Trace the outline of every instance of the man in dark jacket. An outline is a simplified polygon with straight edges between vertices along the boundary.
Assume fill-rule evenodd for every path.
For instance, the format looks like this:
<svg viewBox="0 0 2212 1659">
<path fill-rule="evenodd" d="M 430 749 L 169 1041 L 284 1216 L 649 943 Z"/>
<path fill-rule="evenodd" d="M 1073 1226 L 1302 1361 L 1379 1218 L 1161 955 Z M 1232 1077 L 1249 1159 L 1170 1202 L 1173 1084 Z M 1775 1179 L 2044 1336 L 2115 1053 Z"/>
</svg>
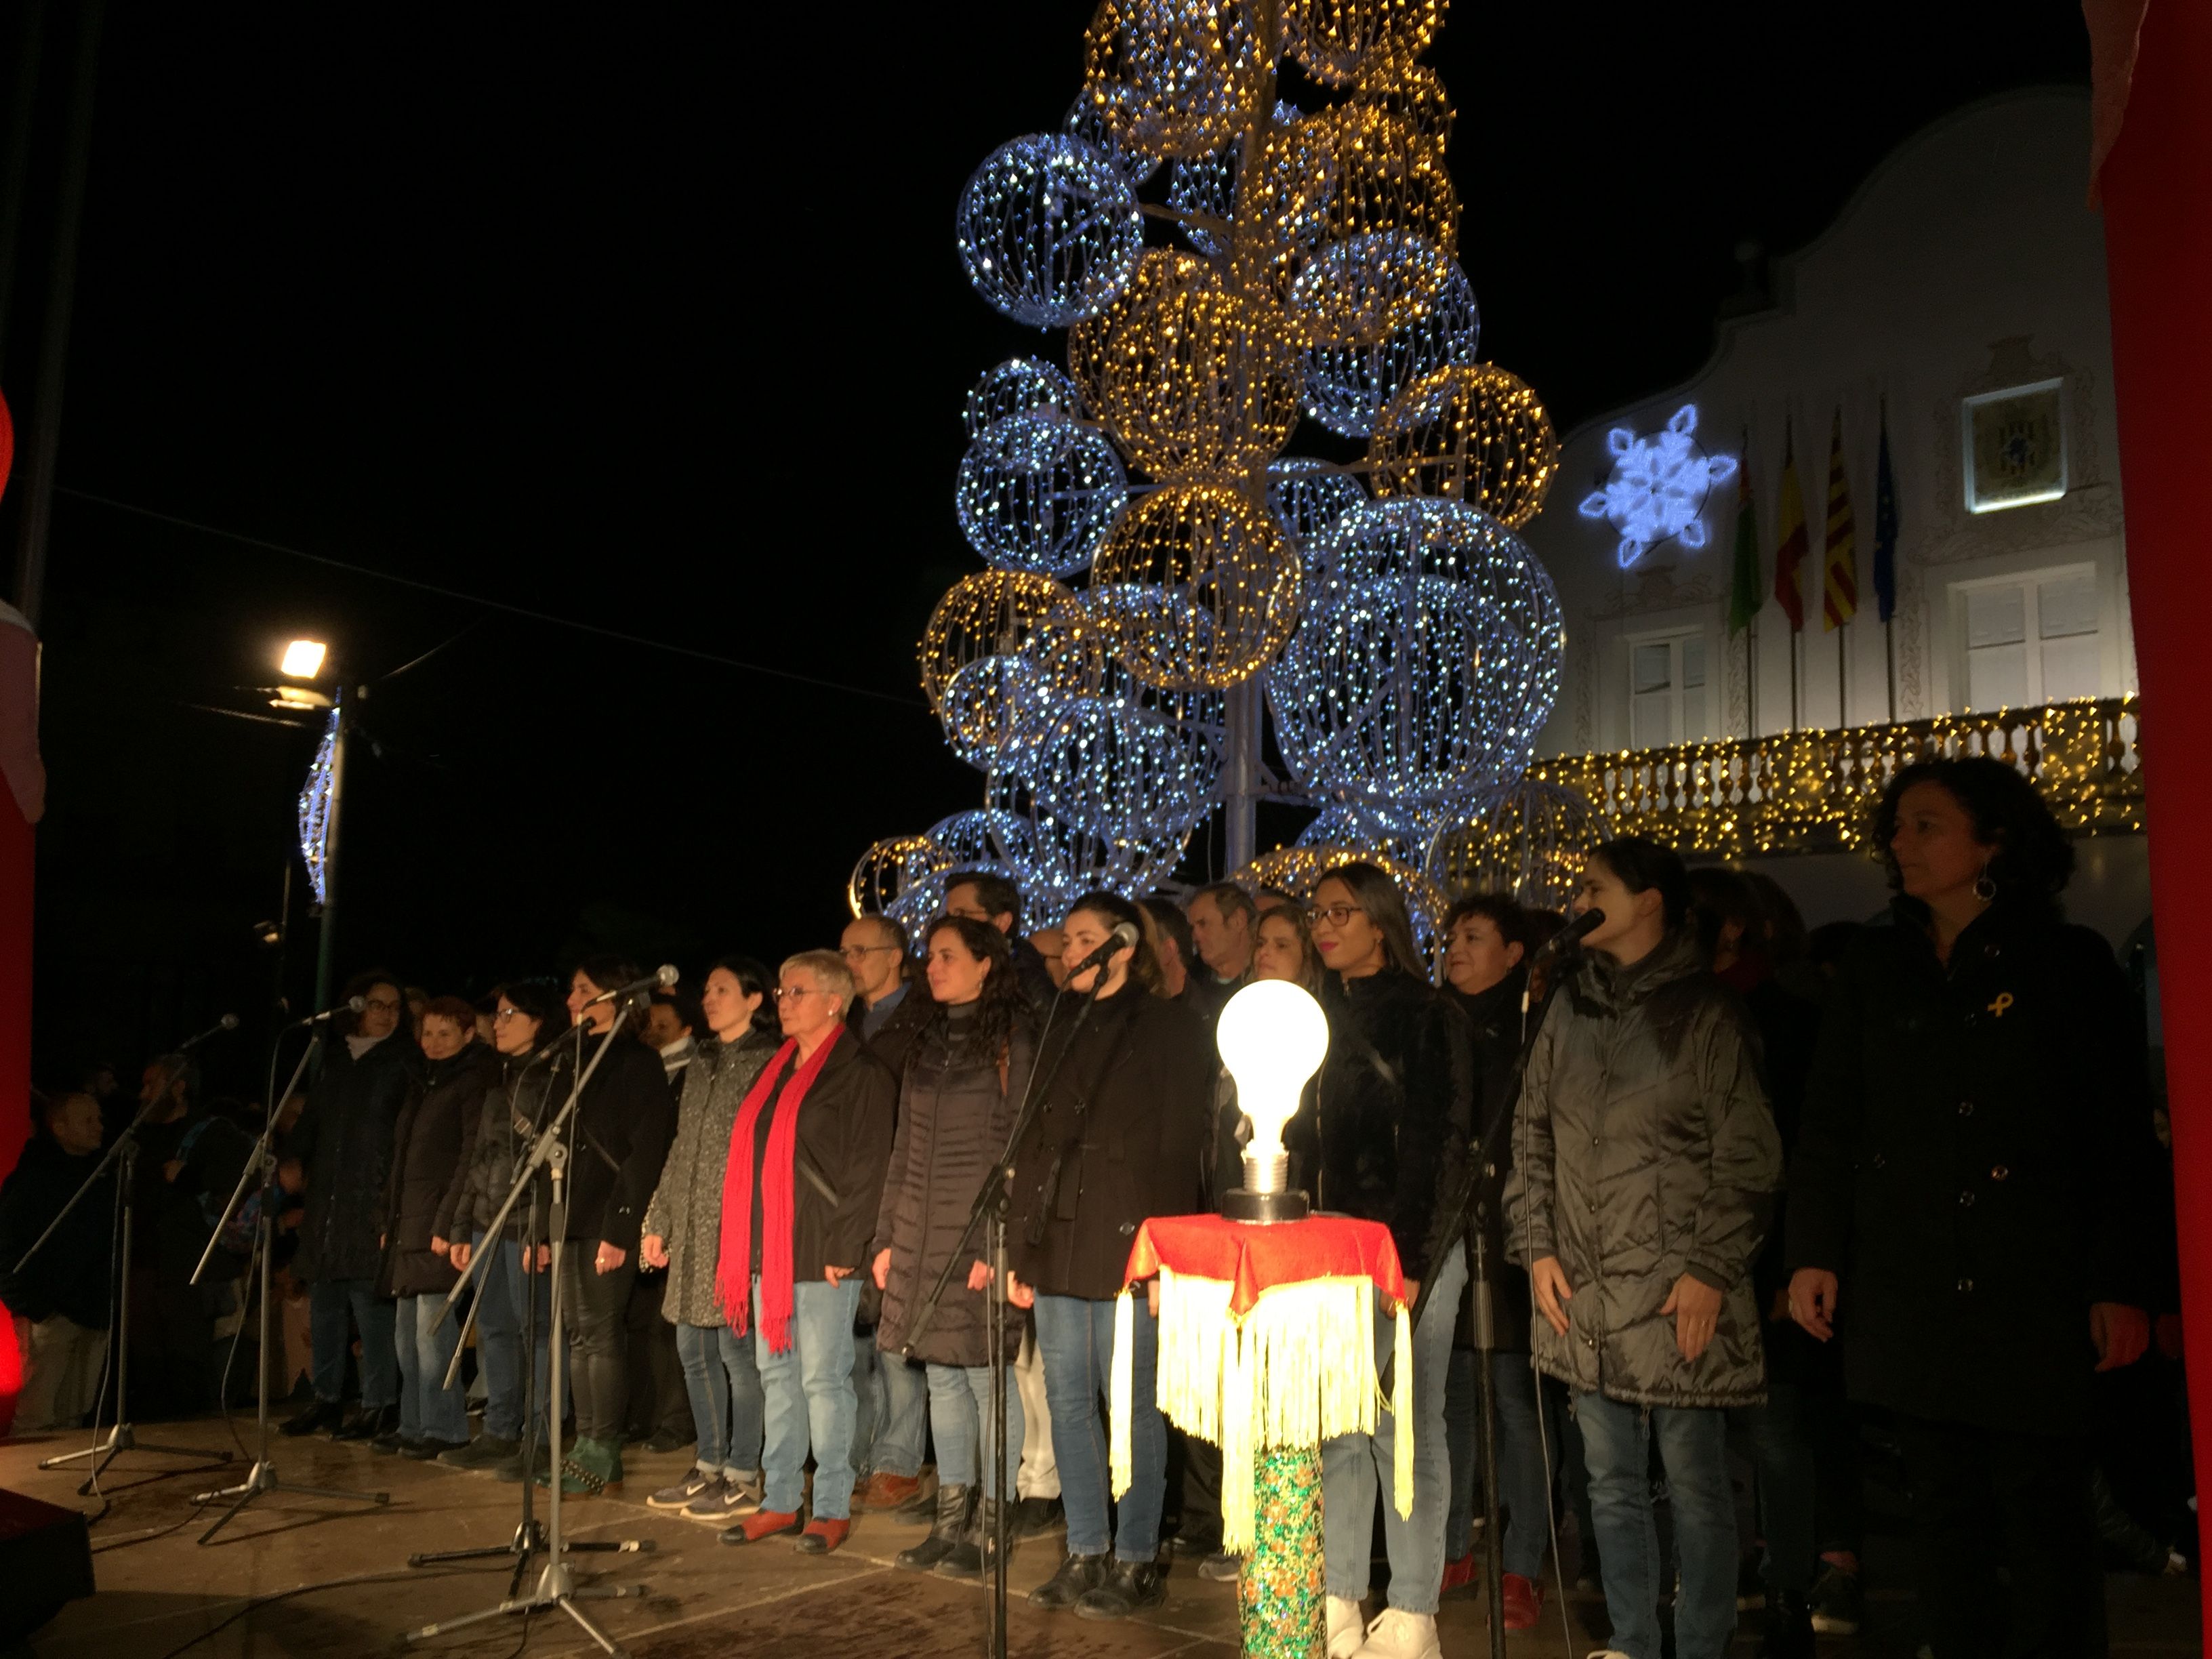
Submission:
<svg viewBox="0 0 2212 1659">
<path fill-rule="evenodd" d="M 100 1103 L 89 1092 L 33 1098 L 39 1130 L 0 1188 L 0 1299 L 14 1317 L 18 1349 L 25 1367 L 14 1419 L 16 1430 L 34 1431 L 75 1426 L 92 1407 L 107 1350 L 113 1210 L 112 1175 L 103 1177 L 20 1273 L 15 1266 L 73 1198 L 100 1162 L 102 1123 Z"/>
<path fill-rule="evenodd" d="M 1058 996 L 1059 989 L 1041 953 L 1021 930 L 1024 896 L 1015 883 L 991 871 L 957 872 L 946 879 L 945 912 L 988 921 L 1008 936 L 1012 951 L 1013 967 L 1027 1000 L 1041 1021 Z"/>
<path fill-rule="evenodd" d="M 286 1422 L 282 1431 L 295 1437 L 326 1430 L 336 1438 L 368 1440 L 397 1427 L 398 1393 L 393 1303 L 376 1287 L 383 1260 L 384 1201 L 398 1119 L 421 1074 L 420 1050 L 400 1027 L 405 1005 L 402 988 L 391 975 L 367 973 L 349 982 L 346 995 L 363 998 L 363 1007 L 331 1048 L 286 1147 L 286 1158 L 305 1182 L 306 1204 L 292 1268 L 295 1279 L 311 1285 L 313 1404 Z M 341 1407 L 353 1332 L 357 1329 L 361 1344 L 359 1410 L 347 1416 Z"/>
</svg>

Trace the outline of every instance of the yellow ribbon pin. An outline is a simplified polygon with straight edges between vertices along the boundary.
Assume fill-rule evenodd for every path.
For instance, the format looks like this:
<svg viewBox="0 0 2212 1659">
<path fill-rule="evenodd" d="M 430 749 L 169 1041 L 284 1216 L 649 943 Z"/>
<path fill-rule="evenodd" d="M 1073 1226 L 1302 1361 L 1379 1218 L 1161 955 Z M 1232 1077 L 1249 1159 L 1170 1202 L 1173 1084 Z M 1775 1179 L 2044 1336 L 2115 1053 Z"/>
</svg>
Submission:
<svg viewBox="0 0 2212 1659">
<path fill-rule="evenodd" d="M 2012 993 L 2005 992 L 1998 994 L 1987 1006 L 1994 1017 L 2002 1018 L 2015 1000 Z"/>
</svg>

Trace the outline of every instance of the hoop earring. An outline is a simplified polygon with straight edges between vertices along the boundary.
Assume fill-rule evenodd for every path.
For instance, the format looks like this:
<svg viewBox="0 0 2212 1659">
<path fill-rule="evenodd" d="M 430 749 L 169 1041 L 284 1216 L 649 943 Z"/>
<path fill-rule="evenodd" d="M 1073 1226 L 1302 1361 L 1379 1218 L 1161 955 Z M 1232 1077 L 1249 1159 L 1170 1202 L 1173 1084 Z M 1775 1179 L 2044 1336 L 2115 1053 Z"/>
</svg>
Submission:
<svg viewBox="0 0 2212 1659">
<path fill-rule="evenodd" d="M 1974 883 L 1972 890 L 1976 897 L 1985 905 L 1993 902 L 1997 894 L 1997 889 L 1989 872 L 1989 868 L 1987 864 Z"/>
</svg>

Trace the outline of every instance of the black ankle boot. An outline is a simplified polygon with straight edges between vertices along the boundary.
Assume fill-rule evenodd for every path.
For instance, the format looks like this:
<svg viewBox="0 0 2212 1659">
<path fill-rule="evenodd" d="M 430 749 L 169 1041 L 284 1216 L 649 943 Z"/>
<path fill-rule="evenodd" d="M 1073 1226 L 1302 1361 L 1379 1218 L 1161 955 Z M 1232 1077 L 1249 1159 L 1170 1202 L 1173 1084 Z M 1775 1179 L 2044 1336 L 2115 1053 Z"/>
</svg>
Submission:
<svg viewBox="0 0 2212 1659">
<path fill-rule="evenodd" d="M 1030 1592 L 1028 1600 L 1032 1606 L 1048 1610 L 1062 1610 L 1073 1607 L 1081 1598 L 1104 1581 L 1111 1556 L 1103 1553 L 1095 1555 L 1067 1555 L 1053 1577 Z"/>
<path fill-rule="evenodd" d="M 955 1553 L 965 1537 L 974 1504 L 975 1488 L 969 1486 L 940 1486 L 937 1492 L 933 1527 L 927 1537 L 918 1545 L 898 1553 L 894 1560 L 898 1567 L 915 1571 L 928 1571 Z"/>
<path fill-rule="evenodd" d="M 960 1544 L 935 1565 L 937 1575 L 957 1579 L 973 1580 L 981 1577 L 994 1547 L 997 1517 L 997 1501 L 985 1497 L 975 1507 L 970 1527 Z"/>
<path fill-rule="evenodd" d="M 1814 1659 L 1814 1638 L 1808 1600 L 1802 1591 L 1774 1590 L 1767 1597 L 1765 1632 L 1757 1652 L 1758 1659 Z"/>
</svg>

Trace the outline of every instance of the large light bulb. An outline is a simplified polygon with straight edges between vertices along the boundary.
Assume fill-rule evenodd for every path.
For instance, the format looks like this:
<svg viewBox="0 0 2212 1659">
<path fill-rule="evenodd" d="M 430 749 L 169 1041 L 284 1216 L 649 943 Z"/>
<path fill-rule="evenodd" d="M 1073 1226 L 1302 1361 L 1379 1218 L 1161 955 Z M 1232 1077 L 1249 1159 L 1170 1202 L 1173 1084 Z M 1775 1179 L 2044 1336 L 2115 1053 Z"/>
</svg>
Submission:
<svg viewBox="0 0 2212 1659">
<path fill-rule="evenodd" d="M 1327 1019 L 1318 1002 L 1301 987 L 1285 981 L 1259 981 L 1237 992 L 1224 1007 L 1217 1024 L 1217 1042 L 1223 1062 L 1237 1084 L 1239 1109 L 1250 1120 L 1254 1133 L 1244 1152 L 1244 1188 L 1224 1200 L 1224 1212 L 1242 1220 L 1295 1219 L 1305 1212 L 1301 1195 L 1288 1193 L 1288 1158 L 1282 1141 L 1283 1127 L 1297 1112 L 1303 1087 L 1319 1068 L 1328 1047 Z"/>
</svg>

